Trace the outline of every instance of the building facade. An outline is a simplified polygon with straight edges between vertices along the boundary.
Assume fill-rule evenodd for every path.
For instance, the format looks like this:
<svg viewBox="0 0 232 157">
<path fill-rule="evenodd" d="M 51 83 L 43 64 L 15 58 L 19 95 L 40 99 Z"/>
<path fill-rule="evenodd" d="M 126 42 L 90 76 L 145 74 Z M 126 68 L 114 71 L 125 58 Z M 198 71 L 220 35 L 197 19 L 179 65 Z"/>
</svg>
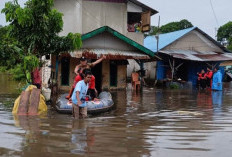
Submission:
<svg viewBox="0 0 232 157">
<path fill-rule="evenodd" d="M 79 64 L 79 57 L 84 56 L 91 61 L 93 61 L 105 55 L 107 59 L 92 69 L 92 71 L 96 78 L 96 86 L 99 90 L 106 89 L 126 89 L 126 83 L 128 59 L 143 61 L 154 57 L 154 53 L 143 46 L 144 36 L 143 32 L 149 31 L 150 27 L 150 17 L 158 12 L 136 0 L 59 0 L 55 0 L 55 8 L 59 11 L 63 13 L 63 17 L 64 25 L 63 30 L 60 34 L 61 36 L 66 35 L 70 32 L 75 33 L 81 33 L 83 46 L 80 50 L 73 52 L 68 52 L 58 56 L 52 56 L 52 79 L 57 81 L 59 88 L 66 91 L 71 87 L 75 76 L 74 71 L 76 65 Z"/>
</svg>

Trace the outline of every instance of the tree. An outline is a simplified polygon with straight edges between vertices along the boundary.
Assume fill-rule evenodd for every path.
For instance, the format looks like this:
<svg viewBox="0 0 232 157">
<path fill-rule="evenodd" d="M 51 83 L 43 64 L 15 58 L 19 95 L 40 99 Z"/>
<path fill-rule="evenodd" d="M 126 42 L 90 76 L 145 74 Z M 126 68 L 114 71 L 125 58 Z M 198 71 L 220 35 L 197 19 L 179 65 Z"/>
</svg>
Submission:
<svg viewBox="0 0 232 157">
<path fill-rule="evenodd" d="M 0 66 L 6 66 L 9 70 L 9 68 L 13 68 L 13 66 L 19 62 L 22 57 L 22 52 L 20 48 L 20 44 L 15 39 L 8 36 L 8 31 L 9 27 L 5 26 L 5 27 L 0 28 L 0 58 L 1 58 L 0 62 Z"/>
<path fill-rule="evenodd" d="M 222 43 L 223 41 L 227 41 L 227 48 L 230 50 L 232 50 L 232 23 L 231 21 L 223 25 L 218 29 L 217 36 L 217 40 Z"/>
<path fill-rule="evenodd" d="M 28 69 L 24 69 L 29 73 L 33 67 L 26 66 L 22 64 L 33 62 L 38 63 L 33 56 L 40 58 L 44 55 L 51 54 L 59 54 L 63 52 L 73 51 L 80 48 L 82 44 L 80 34 L 76 33 L 77 34 L 70 33 L 66 36 L 59 36 L 58 33 L 62 31 L 63 25 L 62 17 L 63 15 L 55 9 L 53 9 L 54 4 L 53 0 L 28 0 L 25 4 L 24 8 L 20 7 L 17 0 L 13 0 L 12 2 L 8 2 L 5 4 L 5 8 L 3 8 L 2 13 L 5 13 L 6 17 L 6 21 L 10 23 L 8 28 L 9 36 L 19 42 L 21 47 L 20 47 L 23 52 L 23 55 L 28 56 L 26 62 L 23 56 L 24 60 L 25 61 L 21 60 L 22 67 L 26 67 Z M 29 64 L 33 66 L 37 66 L 37 64 Z"/>
<path fill-rule="evenodd" d="M 66 36 L 62 37 L 58 36 L 58 33 L 62 31 L 63 25 L 62 17 L 63 15 L 55 9 L 53 9 L 54 4 L 53 0 L 29 0 L 25 3 L 25 7 L 21 8 L 17 0 L 13 0 L 13 2 L 7 2 L 4 9 L 2 11 L 6 16 L 6 21 L 10 23 L 10 36 L 15 37 L 23 45 L 25 53 L 31 53 L 40 57 L 47 54 L 58 54 L 62 52 L 72 51 L 81 47 L 81 39 L 80 34 L 74 34 L 70 33 Z"/>
<path fill-rule="evenodd" d="M 185 19 L 182 20 L 178 22 L 171 22 L 165 25 L 161 26 L 159 30 L 158 29 L 156 26 L 152 26 L 152 33 L 151 31 L 149 35 L 155 35 L 159 32 L 160 33 L 167 33 L 180 30 L 188 28 L 193 27 L 192 23 Z"/>
</svg>

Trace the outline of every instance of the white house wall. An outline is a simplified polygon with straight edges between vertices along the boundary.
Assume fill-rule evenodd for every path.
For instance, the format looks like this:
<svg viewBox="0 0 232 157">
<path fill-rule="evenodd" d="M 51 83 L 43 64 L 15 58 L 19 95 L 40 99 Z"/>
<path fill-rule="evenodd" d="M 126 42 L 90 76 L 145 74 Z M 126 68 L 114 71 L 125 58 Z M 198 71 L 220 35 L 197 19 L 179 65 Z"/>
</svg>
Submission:
<svg viewBox="0 0 232 157">
<path fill-rule="evenodd" d="M 144 45 L 144 34 L 140 32 L 127 32 L 125 36 L 127 36 L 129 38 L 142 45 Z"/>
<path fill-rule="evenodd" d="M 185 36 L 178 40 L 173 43 L 162 50 L 190 50 L 202 52 L 223 52 L 222 50 L 211 41 L 204 36 L 200 33 L 199 32 L 194 30 Z"/>
<path fill-rule="evenodd" d="M 152 80 L 154 80 L 156 75 L 156 66 L 157 62 L 146 62 L 148 63 L 144 63 L 144 70 L 146 70 L 146 74 L 145 78 Z M 139 65 L 135 60 L 130 59 L 128 60 L 129 64 L 127 66 L 127 77 L 131 77 L 131 73 L 134 71 L 136 71 L 140 70 L 140 66 Z"/>
<path fill-rule="evenodd" d="M 130 12 L 142 12 L 142 8 L 139 6 L 129 1 L 128 0 L 127 7 L 127 11 Z"/>
<path fill-rule="evenodd" d="M 88 33 L 103 26 L 108 26 L 112 28 L 126 36 L 142 45 L 143 45 L 144 36 L 143 33 L 139 33 L 129 32 L 127 30 L 127 4 L 125 3 L 114 3 L 94 1 L 74 0 L 55 0 L 54 3 L 54 8 L 55 8 L 62 13 L 63 13 L 63 20 L 64 24 L 63 31 L 59 34 L 62 36 L 66 35 L 70 32 L 83 34 Z"/>
<path fill-rule="evenodd" d="M 117 50 L 134 51 L 138 51 L 137 49 L 128 44 L 127 44 L 123 41 L 115 37 L 112 34 L 105 32 L 103 33 L 91 38 L 84 41 L 83 44 L 82 48 L 84 49 L 84 48 L 101 49 L 112 49 Z"/>
<path fill-rule="evenodd" d="M 146 74 L 145 78 L 147 78 L 151 80 L 155 80 L 156 78 L 156 68 L 157 62 L 146 62 L 148 63 L 144 63 L 144 69 L 146 70 Z"/>
<path fill-rule="evenodd" d="M 124 34 L 127 29 L 127 4 L 125 3 L 111 3 L 107 2 L 89 1 L 83 1 L 83 13 L 82 15 L 83 19 L 82 26 L 83 30 L 83 34 L 87 33 L 100 27 L 104 26 L 108 26 L 118 31 L 123 34 Z"/>
<path fill-rule="evenodd" d="M 70 32 L 75 33 L 81 33 L 82 35 L 82 0 L 55 0 L 54 3 L 54 7 L 59 11 L 63 13 L 63 21 L 64 23 L 63 30 L 60 34 L 61 36 L 65 36 L 66 35 Z"/>
<path fill-rule="evenodd" d="M 48 88 L 48 83 L 50 78 L 51 72 L 51 67 L 49 67 L 51 64 L 51 60 L 50 59 L 48 60 L 47 61 L 45 55 L 44 57 L 43 55 L 42 60 L 44 62 L 41 72 L 42 70 L 41 76 L 42 74 L 42 87 L 44 88 Z"/>
</svg>

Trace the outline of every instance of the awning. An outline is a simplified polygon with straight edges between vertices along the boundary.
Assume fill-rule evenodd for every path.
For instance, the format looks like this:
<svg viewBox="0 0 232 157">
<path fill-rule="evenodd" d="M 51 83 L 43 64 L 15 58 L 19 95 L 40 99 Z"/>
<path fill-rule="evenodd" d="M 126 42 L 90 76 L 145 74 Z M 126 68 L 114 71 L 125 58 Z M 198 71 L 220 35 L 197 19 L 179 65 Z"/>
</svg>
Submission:
<svg viewBox="0 0 232 157">
<path fill-rule="evenodd" d="M 203 61 L 201 62 L 210 61 L 232 61 L 232 54 L 230 53 L 226 53 L 208 52 L 199 52 L 187 50 L 162 50 L 158 52 L 164 54 L 174 57 L 172 58 L 174 58 L 186 60 L 197 61 Z"/>
<path fill-rule="evenodd" d="M 141 53 L 137 51 L 124 51 L 120 50 L 106 49 L 81 49 L 70 53 L 71 57 L 80 58 L 81 56 L 85 56 L 86 58 L 95 59 L 99 58 L 100 56 L 105 55 L 107 59 L 114 60 L 119 60 L 132 59 L 147 60 L 151 58 L 148 55 Z"/>
</svg>

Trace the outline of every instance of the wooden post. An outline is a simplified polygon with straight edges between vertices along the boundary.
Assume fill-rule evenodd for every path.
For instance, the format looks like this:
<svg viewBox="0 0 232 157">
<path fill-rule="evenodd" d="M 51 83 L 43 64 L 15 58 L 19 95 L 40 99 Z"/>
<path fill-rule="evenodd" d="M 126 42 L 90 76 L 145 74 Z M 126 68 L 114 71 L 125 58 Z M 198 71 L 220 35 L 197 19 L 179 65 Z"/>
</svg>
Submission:
<svg viewBox="0 0 232 157">
<path fill-rule="evenodd" d="M 38 108 L 40 100 L 40 89 L 33 89 L 31 93 L 30 100 L 29 108 L 28 113 L 28 115 L 37 115 L 38 113 Z"/>
<path fill-rule="evenodd" d="M 30 92 L 28 91 L 23 91 L 21 94 L 20 102 L 19 103 L 18 110 L 17 114 L 20 115 L 27 115 L 28 109 L 29 100 L 30 96 Z"/>
<path fill-rule="evenodd" d="M 173 57 L 173 62 L 172 64 L 169 58 L 169 62 L 172 73 L 172 82 L 173 80 L 175 69 L 175 61 Z"/>
</svg>

